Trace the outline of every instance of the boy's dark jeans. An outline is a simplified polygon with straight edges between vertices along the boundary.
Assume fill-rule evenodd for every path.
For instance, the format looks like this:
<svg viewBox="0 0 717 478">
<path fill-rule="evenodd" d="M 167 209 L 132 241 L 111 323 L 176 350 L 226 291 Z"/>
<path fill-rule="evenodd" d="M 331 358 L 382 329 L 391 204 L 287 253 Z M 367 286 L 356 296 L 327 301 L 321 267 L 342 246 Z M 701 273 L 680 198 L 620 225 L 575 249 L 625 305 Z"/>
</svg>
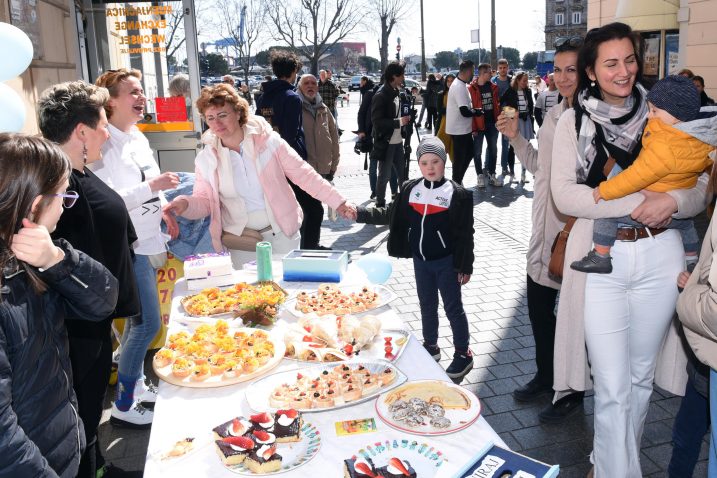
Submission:
<svg viewBox="0 0 717 478">
<path fill-rule="evenodd" d="M 414 257 L 413 262 L 422 321 L 422 329 L 424 340 L 427 344 L 437 344 L 439 323 L 438 314 L 438 292 L 440 292 L 444 305 L 444 310 L 449 321 L 453 336 L 453 343 L 456 350 L 464 351 L 468 349 L 469 343 L 469 331 L 467 318 L 462 304 L 461 289 L 456 272 L 453 267 L 453 255 L 435 260 L 427 261 Z"/>
</svg>

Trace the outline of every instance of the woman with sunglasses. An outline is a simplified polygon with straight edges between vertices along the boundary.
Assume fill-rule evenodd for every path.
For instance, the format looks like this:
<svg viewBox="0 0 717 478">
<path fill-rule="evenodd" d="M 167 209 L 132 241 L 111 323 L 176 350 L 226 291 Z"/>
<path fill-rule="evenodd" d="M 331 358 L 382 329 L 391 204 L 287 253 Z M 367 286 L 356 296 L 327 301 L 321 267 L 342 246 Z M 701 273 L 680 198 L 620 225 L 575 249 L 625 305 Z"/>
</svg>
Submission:
<svg viewBox="0 0 717 478">
<path fill-rule="evenodd" d="M 133 245 L 134 272 L 141 306 L 141 314 L 126 320 L 119 361 L 118 386 L 118 396 L 112 406 L 110 422 L 115 425 L 137 428 L 151 426 L 153 412 L 141 406 L 141 402 L 153 403 L 156 399 L 156 389 L 151 383 L 146 385 L 143 371 L 145 354 L 149 345 L 159 330 L 161 324 L 156 282 L 156 271 L 166 260 L 166 237 L 160 229 L 162 217 L 160 198 L 161 190 L 175 188 L 178 183 L 178 176 L 172 172 L 161 173 L 147 139 L 135 125 L 143 118 L 146 99 L 141 82 L 141 73 L 137 70 L 118 69 L 105 72 L 96 80 L 95 85 L 108 89 L 110 96 L 105 105 L 108 122 L 109 138 L 102 148 L 102 157 L 88 166 L 98 177 L 121 196 L 129 213 L 138 239 Z M 177 234 L 172 227 L 169 234 Z"/>
<path fill-rule="evenodd" d="M 537 151 L 528 139 L 520 133 L 519 117 L 508 118 L 503 112 L 498 118 L 496 125 L 499 131 L 508 139 L 523 167 L 533 174 L 535 179 L 532 213 L 532 230 L 527 257 L 527 289 L 528 311 L 536 348 L 536 374 L 528 383 L 513 392 L 514 399 L 523 402 L 534 402 L 546 395 L 553 395 L 553 361 L 556 324 L 555 309 L 561 282 L 549 275 L 549 265 L 553 240 L 557 234 L 565 225 L 568 218 L 557 210 L 550 188 L 553 145 L 556 125 L 561 114 L 572 106 L 572 98 L 577 86 L 578 77 L 577 63 L 578 51 L 582 43 L 582 37 L 561 37 L 555 41 L 554 80 L 562 99 L 559 104 L 549 110 L 537 134 L 538 146 Z M 584 392 L 579 391 L 560 398 L 543 409 L 538 415 L 542 423 L 557 423 L 579 411 L 583 402 Z"/>
<path fill-rule="evenodd" d="M 612 157 L 625 169 L 637 157 L 648 111 L 645 89 L 640 85 L 642 63 L 639 37 L 625 24 L 613 23 L 588 31 L 578 57 L 579 82 L 572 109 L 564 112 L 556 126 L 551 181 L 554 203 L 562 213 L 578 218 L 570 233 L 565 256 L 565 265 L 580 258 L 591 245 L 594 219 L 630 215 L 645 227 L 623 228 L 612 250 L 615 265 L 611 274 L 584 274 L 565 267 L 558 310 L 556 340 L 563 345 L 555 349 L 555 387 L 558 392 L 587 389 L 592 374 L 594 390 L 594 438 L 592 458 L 596 478 L 630 478 L 642 476 L 640 461 L 640 443 L 654 381 L 662 388 L 676 394 L 684 394 L 686 379 L 686 357 L 673 321 L 678 292 L 676 281 L 684 266 L 684 253 L 679 233 L 672 229 L 661 229 L 673 217 L 692 217 L 705 208 L 707 175 L 703 174 L 695 188 L 659 193 L 644 191 L 618 199 L 594 203 L 593 190 L 610 173 Z"/>
<path fill-rule="evenodd" d="M 215 250 L 219 252 L 228 246 L 235 268 L 256 257 L 254 245 L 260 240 L 271 241 L 274 253 L 284 254 L 299 247 L 302 218 L 301 209 L 288 182 L 290 180 L 313 197 L 327 204 L 344 217 L 352 217 L 356 207 L 348 206 L 342 195 L 325 180 L 284 141 L 262 117 L 250 114 L 248 103 L 229 85 L 219 84 L 204 88 L 196 105 L 209 127 L 202 139 L 205 146 L 195 160 L 195 187 L 191 196 L 178 196 L 164 208 L 166 212 L 193 219 L 211 216 L 209 230 Z M 240 250 L 233 243 L 245 245 Z"/>
<path fill-rule="evenodd" d="M 118 290 L 117 281 L 107 269 L 63 240 L 53 241 L 50 236 L 63 212 L 77 198 L 77 194 L 67 191 L 71 165 L 60 148 L 44 139 L 19 135 L 0 134 L 0 312 L 0 469 L 0 475 L 9 477 L 56 476 L 71 478 L 76 476 L 85 439 L 72 382 L 73 376 L 68 349 L 67 327 L 74 323 L 91 328 L 112 313 L 116 303 Z"/>
<path fill-rule="evenodd" d="M 531 91 L 528 85 L 528 74 L 524 72 L 519 72 L 513 78 L 510 86 L 503 94 L 500 101 L 502 107 L 508 106 L 513 108 L 518 114 L 518 123 L 521 136 L 528 140 L 534 138 L 533 120 L 534 108 L 534 103 Z M 508 155 L 508 166 L 510 179 L 509 184 L 511 183 L 515 175 L 515 154 Z M 525 183 L 525 168 L 523 168 L 521 175 L 521 183 Z"/>
<path fill-rule="evenodd" d="M 137 316 L 140 312 L 139 296 L 133 271 L 131 245 L 137 238 L 123 199 L 87 167 L 101 158 L 102 147 L 109 137 L 108 124 L 104 107 L 109 98 L 108 90 L 79 81 L 54 85 L 43 92 L 39 102 L 39 126 L 44 137 L 59 145 L 70 160 L 72 168 L 69 180 L 73 196 L 64 198 L 66 209 L 52 235 L 66 240 L 75 248 L 81 250 L 108 268 L 121 285 L 116 309 L 101 321 L 91 324 L 73 320 L 67 321 L 74 389 L 78 398 L 79 414 L 83 421 L 87 443 L 77 476 L 91 478 L 104 464 L 97 438 L 97 432 L 103 409 L 103 403 L 111 369 L 112 353 L 111 325 L 114 318 Z M 143 341 L 133 329 L 127 341 Z M 121 363 L 119 373 L 127 375 L 126 364 Z"/>
</svg>

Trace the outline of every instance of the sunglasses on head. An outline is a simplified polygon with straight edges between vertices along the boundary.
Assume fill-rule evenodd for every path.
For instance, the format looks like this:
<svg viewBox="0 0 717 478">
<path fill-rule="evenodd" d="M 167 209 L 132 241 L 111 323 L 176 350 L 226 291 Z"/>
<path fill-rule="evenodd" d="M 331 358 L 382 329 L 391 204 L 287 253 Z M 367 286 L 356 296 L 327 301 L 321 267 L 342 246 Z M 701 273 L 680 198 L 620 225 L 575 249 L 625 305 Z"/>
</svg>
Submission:
<svg viewBox="0 0 717 478">
<path fill-rule="evenodd" d="M 560 51 L 562 49 L 574 48 L 578 48 L 582 46 L 583 42 L 583 38 L 579 36 L 573 36 L 571 37 L 558 37 L 554 42 L 554 47 L 556 51 Z"/>
</svg>

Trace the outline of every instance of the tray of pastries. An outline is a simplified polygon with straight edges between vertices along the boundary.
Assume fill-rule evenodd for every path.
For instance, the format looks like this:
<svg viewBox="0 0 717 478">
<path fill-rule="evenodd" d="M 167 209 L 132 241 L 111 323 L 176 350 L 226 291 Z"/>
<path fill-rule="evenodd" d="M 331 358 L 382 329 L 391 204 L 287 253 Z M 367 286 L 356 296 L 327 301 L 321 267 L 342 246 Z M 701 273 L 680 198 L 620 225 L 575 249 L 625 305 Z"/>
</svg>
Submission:
<svg viewBox="0 0 717 478">
<path fill-rule="evenodd" d="M 183 330 L 170 334 L 164 346 L 153 356 L 153 367 L 158 376 L 165 381 L 180 386 L 198 388 L 220 387 L 253 379 L 264 374 L 276 366 L 283 358 L 285 351 L 284 341 L 276 333 L 250 328 L 231 328 L 226 321 L 220 319 L 211 324 L 201 324 L 192 332 Z"/>
<path fill-rule="evenodd" d="M 281 304 L 285 301 L 287 294 L 279 285 L 274 282 L 269 281 L 253 284 L 242 282 L 226 288 L 214 287 L 203 289 L 199 293 L 183 297 L 180 302 L 186 314 L 193 318 L 213 318 L 238 316 L 250 311 L 260 311 L 271 317 L 275 317 Z"/>
<path fill-rule="evenodd" d="M 334 283 L 321 283 L 315 291 L 300 291 L 291 299 L 287 301 L 287 309 L 298 318 L 305 315 L 314 316 L 358 314 L 373 310 L 394 300 L 397 296 L 389 289 L 381 285 L 348 286 L 340 286 Z"/>
<path fill-rule="evenodd" d="M 336 365 L 320 364 L 273 374 L 258 380 L 249 386 L 246 392 L 247 402 L 255 410 L 292 408 L 306 413 L 339 409 L 369 400 L 405 382 L 407 378 L 394 364 L 383 360 L 376 361 L 344 362 Z"/>
</svg>

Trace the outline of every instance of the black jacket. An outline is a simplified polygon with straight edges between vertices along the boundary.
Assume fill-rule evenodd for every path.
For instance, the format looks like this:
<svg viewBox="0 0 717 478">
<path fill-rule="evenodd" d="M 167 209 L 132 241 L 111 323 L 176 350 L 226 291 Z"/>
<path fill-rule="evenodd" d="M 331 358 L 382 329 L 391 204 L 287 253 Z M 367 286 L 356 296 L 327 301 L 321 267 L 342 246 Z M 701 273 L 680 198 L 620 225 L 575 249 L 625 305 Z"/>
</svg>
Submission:
<svg viewBox="0 0 717 478">
<path fill-rule="evenodd" d="M 357 116 L 358 132 L 362 132 L 370 137 L 372 132 L 371 111 L 372 100 L 374 95 L 377 90 L 374 83 L 369 80 L 364 86 L 360 88 L 361 102 Z"/>
<path fill-rule="evenodd" d="M 396 107 L 394 101 L 399 94 L 399 90 L 393 88 L 385 82 L 374 95 L 371 104 L 371 115 L 373 144 L 373 148 L 370 158 L 381 161 L 385 159 L 390 139 L 395 129 L 400 127 L 400 121 L 397 117 Z"/>
<path fill-rule="evenodd" d="M 519 111 L 519 101 L 517 92 L 513 87 L 507 89 L 500 100 L 501 106 L 510 106 Z M 526 87 L 523 91 L 527 104 L 527 113 L 520 113 L 520 118 L 525 120 L 530 119 L 531 123 L 534 115 L 534 103 L 532 94 L 530 89 Z"/>
<path fill-rule="evenodd" d="M 424 178 L 419 178 L 406 181 L 401 188 L 395 200 L 386 207 L 374 208 L 358 207 L 357 223 L 389 225 L 389 233 L 387 247 L 389 255 L 400 258 L 410 258 L 414 256 L 409 243 L 409 198 L 412 188 Z M 474 232 L 473 223 L 473 198 L 472 193 L 459 184 L 449 180 L 453 183 L 454 191 L 449 208 L 449 213 L 451 228 L 451 242 L 453 246 L 453 263 L 454 269 L 457 273 L 472 274 L 474 258 L 473 248 L 474 244 L 473 237 Z"/>
<path fill-rule="evenodd" d="M 77 412 L 77 401 L 73 390 L 65 318 L 70 316 L 92 321 L 100 321 L 109 315 L 115 307 L 118 288 L 116 279 L 101 265 L 83 253 L 75 250 L 65 240 L 55 241 L 66 253 L 62 262 L 37 275 L 49 286 L 44 294 L 36 294 L 29 284 L 23 270 L 4 270 L 0 293 L 0 407 L 0 477 L 74 477 L 77 473 L 81 451 L 85 445 L 85 436 Z"/>
<path fill-rule="evenodd" d="M 443 85 L 441 81 L 437 80 L 428 80 L 426 87 L 427 95 L 424 97 L 427 103 L 426 106 L 428 108 L 432 108 L 437 109 L 441 107 L 442 96 L 443 92 Z"/>
<path fill-rule="evenodd" d="M 302 100 L 294 90 L 294 86 L 285 80 L 277 79 L 263 83 L 263 94 L 257 99 L 256 114 L 264 117 L 290 146 L 305 160 L 307 159 L 307 152 L 303 126 Z"/>
</svg>

